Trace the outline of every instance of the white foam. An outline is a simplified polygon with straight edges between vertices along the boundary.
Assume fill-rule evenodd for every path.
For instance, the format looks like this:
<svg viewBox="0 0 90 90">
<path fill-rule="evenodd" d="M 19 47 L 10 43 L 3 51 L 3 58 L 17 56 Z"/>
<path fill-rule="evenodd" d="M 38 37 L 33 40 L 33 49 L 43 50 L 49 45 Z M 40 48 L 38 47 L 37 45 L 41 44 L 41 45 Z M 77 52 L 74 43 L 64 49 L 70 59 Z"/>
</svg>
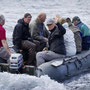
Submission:
<svg viewBox="0 0 90 90">
<path fill-rule="evenodd" d="M 48 76 L 41 76 L 40 78 L 33 76 L 31 76 L 23 74 L 22 75 L 20 74 L 12 74 L 4 72 L 5 73 L 0 73 L 0 90 L 57 90 L 55 89 L 60 90 L 66 90 L 65 86 L 62 84 L 50 79 Z"/>
</svg>

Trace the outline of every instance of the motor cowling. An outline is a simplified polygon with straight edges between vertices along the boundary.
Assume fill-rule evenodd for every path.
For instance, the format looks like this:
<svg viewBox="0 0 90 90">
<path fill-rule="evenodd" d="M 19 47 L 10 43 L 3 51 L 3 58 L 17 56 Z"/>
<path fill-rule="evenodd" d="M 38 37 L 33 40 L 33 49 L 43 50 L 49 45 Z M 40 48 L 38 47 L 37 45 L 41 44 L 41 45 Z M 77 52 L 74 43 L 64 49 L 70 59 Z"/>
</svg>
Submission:
<svg viewBox="0 0 90 90">
<path fill-rule="evenodd" d="M 15 54 L 11 54 L 9 62 L 9 68 L 12 69 L 17 70 L 22 67 L 23 63 L 23 58 L 22 54 L 18 53 L 13 53 Z"/>
</svg>

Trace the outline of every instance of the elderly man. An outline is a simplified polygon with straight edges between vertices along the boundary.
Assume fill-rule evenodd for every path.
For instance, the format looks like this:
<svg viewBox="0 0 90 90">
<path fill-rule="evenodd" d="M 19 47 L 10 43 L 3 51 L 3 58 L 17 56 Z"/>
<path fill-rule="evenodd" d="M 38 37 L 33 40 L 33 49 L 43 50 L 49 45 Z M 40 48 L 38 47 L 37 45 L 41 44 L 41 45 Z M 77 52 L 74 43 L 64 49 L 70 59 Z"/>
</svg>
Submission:
<svg viewBox="0 0 90 90">
<path fill-rule="evenodd" d="M 49 34 L 44 24 L 46 18 L 46 14 L 44 13 L 40 13 L 37 18 L 37 19 L 33 21 L 30 25 L 30 29 L 31 35 L 34 40 L 38 40 L 40 43 L 40 50 L 44 50 L 43 49 L 46 45 L 48 41 L 48 34 Z"/>
<path fill-rule="evenodd" d="M 51 32 L 48 38 L 48 42 L 49 46 L 47 51 L 38 52 L 36 56 L 37 63 L 37 67 L 38 66 L 46 61 L 49 61 L 60 58 L 65 57 L 66 53 L 66 49 L 65 48 L 63 35 L 65 34 L 66 30 L 60 25 L 58 29 L 58 27 L 55 23 L 53 19 L 49 19 L 47 22 L 47 25 L 50 32 Z"/>
<path fill-rule="evenodd" d="M 1 60 L 0 58 L 0 63 L 7 63 L 7 61 L 9 58 L 11 54 L 10 50 L 9 49 L 8 45 L 6 41 L 6 32 L 4 28 L 3 27 L 4 23 L 5 25 L 5 19 L 3 15 L 0 15 L 0 56 Z"/>
<path fill-rule="evenodd" d="M 24 51 L 22 52 L 28 52 L 28 54 L 26 55 L 22 54 L 25 56 L 29 55 L 28 56 L 26 65 L 27 64 L 32 64 L 30 65 L 35 64 L 34 61 L 35 63 L 35 58 L 36 50 L 38 47 L 37 46 L 37 42 L 36 45 L 34 41 L 33 41 L 29 32 L 29 24 L 31 20 L 32 17 L 31 14 L 27 13 L 23 16 L 25 17 L 23 18 L 19 20 L 18 19 L 18 24 L 15 26 L 13 34 L 13 43 L 19 51 L 20 52 Z"/>
</svg>

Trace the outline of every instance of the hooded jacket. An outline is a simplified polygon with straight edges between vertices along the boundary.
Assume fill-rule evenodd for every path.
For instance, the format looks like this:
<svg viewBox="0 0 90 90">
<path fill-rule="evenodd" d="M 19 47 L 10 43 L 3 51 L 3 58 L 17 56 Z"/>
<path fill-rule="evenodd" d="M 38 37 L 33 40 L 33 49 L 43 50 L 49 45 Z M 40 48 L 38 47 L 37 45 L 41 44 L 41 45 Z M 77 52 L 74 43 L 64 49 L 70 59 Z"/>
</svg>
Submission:
<svg viewBox="0 0 90 90">
<path fill-rule="evenodd" d="M 74 34 L 75 41 L 77 52 L 78 53 L 82 51 L 82 40 L 80 34 L 80 29 L 76 26 L 72 25 L 72 23 L 68 23 L 69 26 L 68 26 L 71 31 L 72 29 L 72 31 Z"/>
<path fill-rule="evenodd" d="M 18 22 L 18 23 L 15 27 L 13 33 L 13 44 L 18 48 L 16 49 L 21 49 L 22 46 L 21 45 L 22 40 L 31 40 L 32 42 L 31 36 L 29 32 L 29 24 L 26 24 L 23 19 L 19 19 Z"/>
</svg>

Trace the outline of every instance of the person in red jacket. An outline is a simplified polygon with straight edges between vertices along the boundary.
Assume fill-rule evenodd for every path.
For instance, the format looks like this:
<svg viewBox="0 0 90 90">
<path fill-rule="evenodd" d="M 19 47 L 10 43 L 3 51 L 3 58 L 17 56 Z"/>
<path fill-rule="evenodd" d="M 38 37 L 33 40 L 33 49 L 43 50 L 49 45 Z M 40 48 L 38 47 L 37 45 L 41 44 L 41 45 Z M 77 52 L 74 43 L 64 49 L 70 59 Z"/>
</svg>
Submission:
<svg viewBox="0 0 90 90">
<path fill-rule="evenodd" d="M 4 23 L 5 25 L 5 19 L 3 15 L 0 15 L 0 63 L 7 63 L 7 61 L 9 58 L 11 54 L 11 53 L 6 40 L 6 32 L 4 28 L 3 27 Z"/>
</svg>

